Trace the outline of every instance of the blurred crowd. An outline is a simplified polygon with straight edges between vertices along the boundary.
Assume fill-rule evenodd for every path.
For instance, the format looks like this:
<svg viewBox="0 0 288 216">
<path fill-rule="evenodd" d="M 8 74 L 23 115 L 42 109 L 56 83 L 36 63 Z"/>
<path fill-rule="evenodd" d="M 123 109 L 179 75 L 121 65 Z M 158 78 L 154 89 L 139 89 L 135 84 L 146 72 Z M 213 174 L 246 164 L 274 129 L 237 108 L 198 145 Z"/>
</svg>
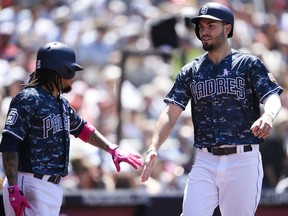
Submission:
<svg viewBox="0 0 288 216">
<path fill-rule="evenodd" d="M 77 73 L 71 92 L 64 95 L 83 118 L 96 126 L 99 131 L 111 141 L 130 151 L 141 154 L 144 158 L 155 126 L 155 122 L 164 106 L 163 99 L 171 87 L 176 74 L 181 66 L 203 52 L 200 41 L 195 37 L 194 26 L 190 24 L 189 17 L 197 15 L 200 5 L 208 1 L 199 0 L 39 0 L 2 0 L 0 14 L 0 124 L 2 132 L 10 100 L 21 90 L 21 85 L 29 80 L 29 74 L 35 70 L 35 55 L 40 46 L 49 41 L 61 41 L 73 47 L 76 52 L 77 62 L 84 67 L 84 71 Z M 265 174 L 263 188 L 272 189 L 280 193 L 288 189 L 288 97 L 287 93 L 288 81 L 288 6 L 287 0 L 218 0 L 233 10 L 235 18 L 234 35 L 230 42 L 232 47 L 249 52 L 261 58 L 284 90 L 281 96 L 283 108 L 274 123 L 272 134 L 261 146 Z M 69 175 L 62 180 L 62 187 L 68 190 L 79 189 L 95 189 L 114 190 L 120 188 L 145 188 L 149 194 L 156 194 L 165 191 L 182 190 L 194 159 L 193 130 L 189 108 L 187 107 L 167 141 L 159 152 L 158 162 L 149 181 L 144 184 L 140 183 L 139 177 L 141 172 L 121 163 L 122 172 L 117 174 L 109 154 L 84 143 L 79 139 L 71 137 L 71 154 Z"/>
</svg>

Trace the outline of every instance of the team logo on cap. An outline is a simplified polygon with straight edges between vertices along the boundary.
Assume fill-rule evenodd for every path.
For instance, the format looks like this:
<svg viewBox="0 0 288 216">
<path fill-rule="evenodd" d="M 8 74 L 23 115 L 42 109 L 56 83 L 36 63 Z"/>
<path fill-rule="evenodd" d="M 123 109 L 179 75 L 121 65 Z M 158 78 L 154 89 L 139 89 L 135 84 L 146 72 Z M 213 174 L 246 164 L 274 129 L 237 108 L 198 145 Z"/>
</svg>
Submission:
<svg viewBox="0 0 288 216">
<path fill-rule="evenodd" d="M 201 9 L 201 14 L 206 14 L 208 10 L 208 8 L 205 4 Z"/>
<path fill-rule="evenodd" d="M 7 119 L 6 124 L 9 125 L 13 125 L 15 124 L 18 117 L 18 114 L 17 109 L 13 108 L 12 108 L 9 113 Z"/>
</svg>

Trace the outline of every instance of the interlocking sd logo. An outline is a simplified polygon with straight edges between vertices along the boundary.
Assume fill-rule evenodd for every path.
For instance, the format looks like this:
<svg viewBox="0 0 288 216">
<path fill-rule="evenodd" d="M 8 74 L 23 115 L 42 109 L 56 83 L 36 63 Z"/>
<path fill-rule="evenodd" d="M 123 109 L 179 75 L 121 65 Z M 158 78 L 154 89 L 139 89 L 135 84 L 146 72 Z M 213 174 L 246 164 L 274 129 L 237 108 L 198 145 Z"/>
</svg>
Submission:
<svg viewBox="0 0 288 216">
<path fill-rule="evenodd" d="M 14 125 L 17 120 L 18 116 L 18 114 L 17 109 L 13 108 L 12 108 L 9 113 L 7 119 L 6 124 L 9 125 Z"/>
</svg>

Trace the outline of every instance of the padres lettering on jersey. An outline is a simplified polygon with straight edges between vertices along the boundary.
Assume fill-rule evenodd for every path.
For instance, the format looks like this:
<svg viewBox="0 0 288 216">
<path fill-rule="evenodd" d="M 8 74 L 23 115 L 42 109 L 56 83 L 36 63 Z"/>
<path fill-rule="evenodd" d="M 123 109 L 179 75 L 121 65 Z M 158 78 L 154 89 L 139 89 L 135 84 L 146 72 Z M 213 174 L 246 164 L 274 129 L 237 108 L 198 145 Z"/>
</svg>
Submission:
<svg viewBox="0 0 288 216">
<path fill-rule="evenodd" d="M 259 102 L 262 102 L 271 94 L 283 91 L 280 86 L 269 78 L 269 72 L 261 61 L 250 55 L 233 49 L 232 52 L 218 65 L 216 65 L 208 59 L 207 54 L 201 56 L 183 67 L 179 73 L 173 86 L 164 101 L 167 103 L 173 103 L 185 109 L 187 104 L 191 99 L 191 109 L 195 135 L 194 139 L 196 147 L 204 147 L 225 144 L 252 144 L 262 142 L 262 139 L 258 139 L 251 133 L 250 128 L 252 124 L 260 115 Z"/>
<path fill-rule="evenodd" d="M 219 78 L 207 80 L 199 82 L 195 82 L 195 80 L 192 84 L 192 91 L 193 97 L 197 100 L 203 97 L 211 96 L 225 93 L 235 95 L 240 99 L 244 99 L 245 95 L 245 84 L 244 86 L 245 81 L 244 79 L 240 77 L 236 77 L 235 79 L 231 78 Z"/>
<path fill-rule="evenodd" d="M 63 118 L 64 120 L 64 126 L 66 131 L 69 131 L 69 126 L 68 121 L 69 123 L 68 117 L 63 115 L 63 117 L 60 115 L 62 114 L 57 114 L 59 115 L 50 115 L 46 117 L 42 120 L 43 124 L 43 139 L 48 138 L 49 134 L 49 132 L 53 132 L 51 133 L 54 134 L 62 130 L 63 130 L 63 126 L 62 119 Z"/>
</svg>

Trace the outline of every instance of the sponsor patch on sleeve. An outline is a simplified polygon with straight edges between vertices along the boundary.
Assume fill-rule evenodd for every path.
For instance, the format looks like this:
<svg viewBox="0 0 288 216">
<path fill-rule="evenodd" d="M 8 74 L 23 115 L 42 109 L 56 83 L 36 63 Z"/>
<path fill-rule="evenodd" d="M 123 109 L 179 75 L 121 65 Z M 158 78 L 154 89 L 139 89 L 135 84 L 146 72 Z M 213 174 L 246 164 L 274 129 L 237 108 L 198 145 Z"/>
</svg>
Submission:
<svg viewBox="0 0 288 216">
<path fill-rule="evenodd" d="M 17 109 L 13 108 L 12 108 L 9 113 L 7 119 L 6 124 L 9 125 L 14 125 L 16 123 L 18 116 L 18 114 Z"/>
</svg>

